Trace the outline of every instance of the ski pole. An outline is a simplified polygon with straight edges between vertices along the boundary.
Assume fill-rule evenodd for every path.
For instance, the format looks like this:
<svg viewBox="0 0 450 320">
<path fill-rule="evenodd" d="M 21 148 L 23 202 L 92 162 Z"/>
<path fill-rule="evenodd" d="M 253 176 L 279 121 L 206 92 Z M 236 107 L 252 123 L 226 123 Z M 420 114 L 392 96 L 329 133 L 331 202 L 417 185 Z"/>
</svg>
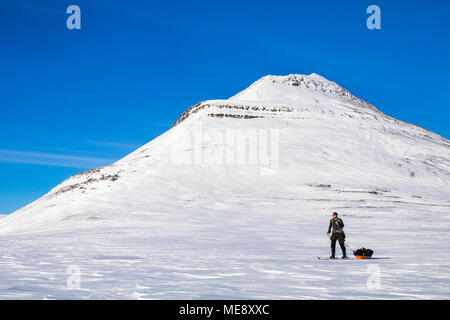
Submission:
<svg viewBox="0 0 450 320">
<path fill-rule="evenodd" d="M 356 250 L 354 250 L 349 246 L 345 243 L 344 244 L 345 246 L 353 252 L 354 251 Z"/>
</svg>

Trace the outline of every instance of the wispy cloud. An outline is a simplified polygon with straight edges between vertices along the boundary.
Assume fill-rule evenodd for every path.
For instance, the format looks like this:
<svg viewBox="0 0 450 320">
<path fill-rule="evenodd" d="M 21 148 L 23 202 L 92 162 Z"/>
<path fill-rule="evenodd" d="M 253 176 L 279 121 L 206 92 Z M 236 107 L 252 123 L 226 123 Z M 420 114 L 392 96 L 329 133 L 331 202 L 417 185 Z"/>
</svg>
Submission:
<svg viewBox="0 0 450 320">
<path fill-rule="evenodd" d="M 85 156 L 67 155 L 51 153 L 45 153 L 30 151 L 6 150 L 0 149 L 0 162 L 19 163 L 24 163 L 51 166 L 67 167 L 85 169 L 108 165 L 116 161 L 117 160 L 111 159 Z"/>
<path fill-rule="evenodd" d="M 97 146 L 102 146 L 119 149 L 127 150 L 132 151 L 137 149 L 143 145 L 143 144 L 132 143 L 128 143 L 111 141 L 89 141 L 90 144 L 99 145 Z"/>
</svg>

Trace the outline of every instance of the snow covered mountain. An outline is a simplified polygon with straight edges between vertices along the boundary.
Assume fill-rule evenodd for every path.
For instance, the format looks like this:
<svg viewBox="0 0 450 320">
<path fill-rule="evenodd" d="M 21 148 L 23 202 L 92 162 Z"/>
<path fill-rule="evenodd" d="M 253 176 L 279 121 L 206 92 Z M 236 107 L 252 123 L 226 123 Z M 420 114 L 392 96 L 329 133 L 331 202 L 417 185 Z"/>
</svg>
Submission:
<svg viewBox="0 0 450 320">
<path fill-rule="evenodd" d="M 419 280 L 413 277 L 424 270 L 414 259 L 433 250 L 444 250 L 448 257 L 450 192 L 450 141 L 425 129 L 391 118 L 338 85 L 316 74 L 263 77 L 245 90 L 226 100 L 211 100 L 198 103 L 182 114 L 170 130 L 112 165 L 87 171 L 67 179 L 44 196 L 0 221 L 0 240 L 6 243 L 3 256 L 24 264 L 23 276 L 33 270 L 47 268 L 47 264 L 36 266 L 40 258 L 33 259 L 36 252 L 49 261 L 49 270 L 60 270 L 62 262 L 79 265 L 86 271 L 84 291 L 56 289 L 17 293 L 19 297 L 144 298 L 213 297 L 268 298 L 333 298 L 332 288 L 339 285 L 349 289 L 343 297 L 378 297 L 449 298 L 450 272 L 449 259 L 438 259 Z M 355 246 L 367 246 L 386 259 L 375 262 L 387 270 L 383 275 L 391 281 L 374 291 L 367 291 L 365 270 L 354 264 L 348 268 L 339 263 L 340 272 L 350 275 L 346 282 L 334 282 L 331 275 L 336 269 L 310 260 L 320 253 L 328 254 L 328 239 L 323 235 L 332 211 L 339 211 L 346 223 L 349 243 Z M 98 277 L 110 274 L 114 286 Z M 398 272 L 399 265 L 393 258 L 402 260 L 404 273 Z M 10 298 L 10 290 L 0 289 L 0 294 Z M 10 265 L 3 263 L 0 267 L 5 275 Z M 21 259 L 14 254 L 18 250 L 24 254 Z"/>
</svg>

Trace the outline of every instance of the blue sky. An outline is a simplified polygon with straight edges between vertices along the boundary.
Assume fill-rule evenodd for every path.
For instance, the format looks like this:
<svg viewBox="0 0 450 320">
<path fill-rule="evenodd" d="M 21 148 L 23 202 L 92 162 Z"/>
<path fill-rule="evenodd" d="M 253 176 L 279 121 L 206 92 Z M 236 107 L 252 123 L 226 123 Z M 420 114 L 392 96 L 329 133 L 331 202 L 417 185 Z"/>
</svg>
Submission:
<svg viewBox="0 0 450 320">
<path fill-rule="evenodd" d="M 34 200 L 71 175 L 89 168 L 110 164 L 167 130 L 185 109 L 202 100 L 229 97 L 266 74 L 317 73 L 336 82 L 393 117 L 419 125 L 449 138 L 450 75 L 450 1 L 432 1 L 299 1 L 196 1 L 0 0 L 0 214 L 9 213 Z M 81 30 L 67 30 L 66 25 L 66 7 L 76 3 L 81 9 Z M 376 3 L 381 9 L 381 30 L 367 30 L 366 25 L 366 7 Z"/>
</svg>

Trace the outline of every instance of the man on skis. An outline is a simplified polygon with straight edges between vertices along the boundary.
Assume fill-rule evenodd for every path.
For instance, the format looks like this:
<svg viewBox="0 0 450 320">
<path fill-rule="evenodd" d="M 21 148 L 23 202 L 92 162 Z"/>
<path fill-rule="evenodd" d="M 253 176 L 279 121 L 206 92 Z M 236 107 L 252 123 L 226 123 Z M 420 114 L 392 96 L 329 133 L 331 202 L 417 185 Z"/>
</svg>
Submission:
<svg viewBox="0 0 450 320">
<path fill-rule="evenodd" d="M 343 230 L 344 226 L 342 219 L 338 218 L 338 214 L 339 213 L 335 212 L 332 214 L 332 218 L 330 221 L 327 236 L 330 236 L 331 232 L 331 237 L 330 237 L 331 243 L 331 255 L 330 259 L 335 259 L 336 241 L 338 241 L 342 251 L 343 257 L 342 255 L 343 260 L 347 258 L 346 254 L 345 241 L 345 234 Z"/>
</svg>

